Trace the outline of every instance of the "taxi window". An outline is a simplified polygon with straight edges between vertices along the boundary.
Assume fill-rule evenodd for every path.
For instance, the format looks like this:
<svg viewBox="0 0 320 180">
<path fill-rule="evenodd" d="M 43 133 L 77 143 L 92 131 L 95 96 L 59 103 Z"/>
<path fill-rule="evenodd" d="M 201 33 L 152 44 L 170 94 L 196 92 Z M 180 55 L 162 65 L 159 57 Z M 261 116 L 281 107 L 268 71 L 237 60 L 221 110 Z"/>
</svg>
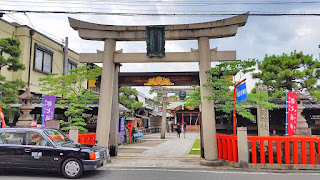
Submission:
<svg viewBox="0 0 320 180">
<path fill-rule="evenodd" d="M 48 146 L 48 143 L 47 142 L 40 133 L 36 132 L 26 132 L 26 145 L 44 146 Z"/>
<path fill-rule="evenodd" d="M 6 144 L 6 133 L 5 132 L 1 132 L 0 135 L 0 144 Z"/>
<path fill-rule="evenodd" d="M 69 138 L 65 135 L 65 134 L 58 130 L 52 129 L 47 129 L 49 130 L 44 130 L 44 132 L 52 141 L 55 146 L 60 146 L 64 144 L 70 143 L 74 142 Z"/>
<path fill-rule="evenodd" d="M 24 134 L 23 132 L 19 132 L 12 131 L 8 132 L 2 132 L 0 135 L 0 144 L 13 144 L 22 145 L 23 141 Z"/>
</svg>

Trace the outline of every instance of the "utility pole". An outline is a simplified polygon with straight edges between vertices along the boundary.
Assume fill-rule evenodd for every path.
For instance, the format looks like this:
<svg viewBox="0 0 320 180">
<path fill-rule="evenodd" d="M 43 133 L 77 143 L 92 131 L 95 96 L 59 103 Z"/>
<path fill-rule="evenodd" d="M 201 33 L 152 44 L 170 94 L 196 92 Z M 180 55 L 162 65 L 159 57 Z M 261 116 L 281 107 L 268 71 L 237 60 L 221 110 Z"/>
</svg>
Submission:
<svg viewBox="0 0 320 180">
<path fill-rule="evenodd" d="M 63 75 L 68 75 L 68 37 L 66 37 L 65 40 L 65 45 L 63 46 L 64 54 L 64 62 Z"/>
<path fill-rule="evenodd" d="M 30 87 L 30 83 L 31 69 L 31 61 L 32 51 L 32 47 L 33 35 L 35 34 L 35 30 L 34 29 L 30 29 L 29 33 L 30 35 L 30 51 L 29 58 L 28 73 L 28 77 L 27 86 Z"/>
</svg>

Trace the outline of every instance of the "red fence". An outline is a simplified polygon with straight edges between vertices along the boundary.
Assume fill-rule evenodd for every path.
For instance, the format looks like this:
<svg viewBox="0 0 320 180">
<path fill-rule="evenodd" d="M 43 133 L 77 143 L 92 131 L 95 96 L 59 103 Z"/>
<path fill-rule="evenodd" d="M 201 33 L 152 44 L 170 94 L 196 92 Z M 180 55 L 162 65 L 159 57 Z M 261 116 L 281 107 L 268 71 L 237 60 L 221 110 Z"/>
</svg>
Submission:
<svg viewBox="0 0 320 180">
<path fill-rule="evenodd" d="M 277 163 L 278 164 L 312 164 L 312 165 L 316 164 L 316 150 L 319 154 L 320 150 L 320 137 L 286 137 L 264 136 L 248 136 L 248 142 L 251 142 L 251 154 L 252 164 L 257 164 L 257 156 L 260 156 L 260 163 L 263 164 L 267 163 L 269 164 Z M 257 151 L 257 143 L 258 141 L 260 151 Z M 318 154 L 318 162 L 320 165 L 320 157 Z M 265 150 L 269 151 L 266 155 Z M 265 156 L 268 156 L 267 162 Z M 309 148 L 306 148 L 308 144 Z M 318 145 L 317 149 L 315 145 Z M 274 146 L 275 147 L 275 153 L 274 150 Z M 298 160 L 300 156 L 300 161 Z"/>
<path fill-rule="evenodd" d="M 237 136 L 235 135 L 223 135 L 217 134 L 216 136 L 217 140 L 218 154 L 218 158 L 221 159 L 229 161 L 238 162 L 238 153 L 237 140 Z"/>
<path fill-rule="evenodd" d="M 89 133 L 85 134 L 79 134 L 78 137 L 78 142 L 82 144 L 88 144 L 93 145 L 95 144 L 96 134 L 97 133 Z"/>
<path fill-rule="evenodd" d="M 249 147 L 250 161 L 253 165 L 258 163 L 263 164 L 312 164 L 310 165 L 320 164 L 320 137 L 292 137 L 270 136 L 248 136 L 247 138 Z M 238 162 L 237 136 L 233 135 L 226 135 L 216 134 L 217 141 L 218 153 L 218 158 L 221 159 L 232 162 Z"/>
</svg>

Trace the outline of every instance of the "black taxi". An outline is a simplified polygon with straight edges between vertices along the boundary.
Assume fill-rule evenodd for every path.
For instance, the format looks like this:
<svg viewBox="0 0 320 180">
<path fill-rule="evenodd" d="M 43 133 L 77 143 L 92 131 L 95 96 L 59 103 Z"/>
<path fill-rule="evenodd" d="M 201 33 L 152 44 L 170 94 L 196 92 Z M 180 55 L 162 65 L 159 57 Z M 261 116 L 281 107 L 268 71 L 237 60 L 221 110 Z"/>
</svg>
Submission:
<svg viewBox="0 0 320 180">
<path fill-rule="evenodd" d="M 56 171 L 68 178 L 77 178 L 81 176 L 84 171 L 94 170 L 106 164 L 107 160 L 110 156 L 107 148 L 100 147 L 93 145 L 86 145 L 75 143 L 63 133 L 56 129 L 17 128 L 2 128 L 0 131 L 0 169 L 4 168 L 7 169 L 30 169 L 52 171 Z"/>
</svg>

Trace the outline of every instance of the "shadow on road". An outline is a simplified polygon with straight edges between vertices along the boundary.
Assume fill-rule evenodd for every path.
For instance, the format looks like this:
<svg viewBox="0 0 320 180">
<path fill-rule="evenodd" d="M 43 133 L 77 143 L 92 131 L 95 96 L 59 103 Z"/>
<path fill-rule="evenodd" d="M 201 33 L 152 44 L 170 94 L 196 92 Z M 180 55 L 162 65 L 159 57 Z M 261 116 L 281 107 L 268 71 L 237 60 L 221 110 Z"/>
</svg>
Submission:
<svg viewBox="0 0 320 180">
<path fill-rule="evenodd" d="M 30 170 L 29 171 L 23 170 L 8 170 L 0 169 L 0 179 L 9 179 L 7 178 L 14 179 L 59 179 L 65 179 L 64 177 L 57 172 L 40 171 Z M 104 172 L 101 170 L 98 170 L 94 171 L 84 172 L 84 174 L 78 179 L 99 179 L 105 176 L 106 176 L 106 172 Z"/>
</svg>

